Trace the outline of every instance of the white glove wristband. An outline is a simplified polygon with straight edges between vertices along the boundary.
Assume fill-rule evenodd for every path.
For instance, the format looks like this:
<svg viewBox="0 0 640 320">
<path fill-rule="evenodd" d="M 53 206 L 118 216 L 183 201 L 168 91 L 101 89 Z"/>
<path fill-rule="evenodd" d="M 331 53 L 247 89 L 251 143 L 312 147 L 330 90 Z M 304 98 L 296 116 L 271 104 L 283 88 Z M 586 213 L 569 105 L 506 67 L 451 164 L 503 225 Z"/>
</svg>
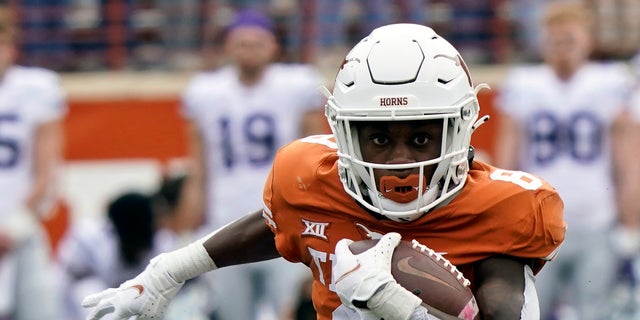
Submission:
<svg viewBox="0 0 640 320">
<path fill-rule="evenodd" d="M 403 287 L 393 280 L 385 285 L 385 286 L 373 295 L 367 302 L 367 307 L 383 319 L 387 319 L 410 320 L 416 308 L 421 305 L 422 301 L 421 299 Z"/>
<path fill-rule="evenodd" d="M 91 309 L 87 319 L 95 320 L 100 319 L 111 313 L 115 319 L 136 319 L 141 320 L 162 319 L 167 307 L 172 299 L 180 289 L 185 281 L 206 272 L 216 268 L 215 264 L 209 256 L 202 243 L 195 242 L 183 248 L 168 253 L 164 253 L 153 258 L 145 270 L 133 279 L 126 281 L 117 288 L 110 288 L 98 293 L 87 296 L 82 302 L 83 307 Z"/>
<path fill-rule="evenodd" d="M 152 260 L 161 259 L 168 273 L 179 283 L 195 277 L 206 272 L 214 270 L 217 268 L 214 262 L 207 252 L 202 243 L 198 242 L 194 242 L 187 246 L 171 252 L 159 255 Z"/>
<path fill-rule="evenodd" d="M 421 306 L 416 308 L 410 319 L 411 320 L 442 320 L 438 317 L 434 316 L 428 312 L 428 311 L 425 307 Z"/>
</svg>

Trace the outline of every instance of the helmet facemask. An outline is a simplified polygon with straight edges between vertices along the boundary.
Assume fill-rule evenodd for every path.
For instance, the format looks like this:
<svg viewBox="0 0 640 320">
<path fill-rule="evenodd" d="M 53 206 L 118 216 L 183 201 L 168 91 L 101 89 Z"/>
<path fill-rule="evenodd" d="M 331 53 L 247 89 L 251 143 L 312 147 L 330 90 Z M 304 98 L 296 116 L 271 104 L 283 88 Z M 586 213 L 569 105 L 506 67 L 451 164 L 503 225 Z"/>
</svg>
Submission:
<svg viewBox="0 0 640 320">
<path fill-rule="evenodd" d="M 396 221 L 405 222 L 414 220 L 455 194 L 463 186 L 468 170 L 468 152 L 470 136 L 471 128 L 477 116 L 477 102 L 473 96 L 463 101 L 466 105 L 451 107 L 451 112 L 431 115 L 411 116 L 412 121 L 437 121 L 442 124 L 442 139 L 439 152 L 432 158 L 417 162 L 400 164 L 390 164 L 367 162 L 363 157 L 359 140 L 358 122 L 371 121 L 370 116 L 355 120 L 348 117 L 336 116 L 332 125 L 338 146 L 340 177 L 348 193 L 368 209 Z M 380 182 L 376 184 L 375 169 L 392 170 L 413 169 L 415 173 L 404 179 L 378 177 Z M 476 115 L 463 120 L 460 111 L 464 109 L 476 109 L 467 115 Z M 400 188 L 398 190 L 383 190 L 384 185 Z M 414 188 L 413 193 L 404 189 L 409 187 Z M 409 199 L 408 192 L 416 195 Z M 334 103 L 330 99 L 329 104 Z"/>
<path fill-rule="evenodd" d="M 333 94 L 329 95 L 326 107 L 326 114 L 338 146 L 338 164 L 341 180 L 347 193 L 367 209 L 399 222 L 412 221 L 455 195 L 464 185 L 469 167 L 467 159 L 471 136 L 479 109 L 477 98 L 467 69 L 457 51 L 447 42 L 427 27 L 408 24 L 399 24 L 379 28 L 353 48 L 346 58 L 336 78 Z M 433 158 L 409 163 L 394 164 L 366 162 L 363 158 L 359 140 L 358 123 L 380 121 L 390 122 L 401 121 L 437 121 L 442 124 L 442 139 L 439 152 Z M 410 170 L 415 175 L 408 178 L 382 178 L 380 185 L 376 184 L 375 170 Z"/>
</svg>

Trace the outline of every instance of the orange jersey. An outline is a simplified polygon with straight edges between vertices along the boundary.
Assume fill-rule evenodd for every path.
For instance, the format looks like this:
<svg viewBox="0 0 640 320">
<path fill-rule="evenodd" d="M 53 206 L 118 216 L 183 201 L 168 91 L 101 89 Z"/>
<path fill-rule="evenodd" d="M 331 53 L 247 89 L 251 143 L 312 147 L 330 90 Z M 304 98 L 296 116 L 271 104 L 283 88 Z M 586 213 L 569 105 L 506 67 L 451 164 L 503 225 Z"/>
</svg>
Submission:
<svg viewBox="0 0 640 320">
<path fill-rule="evenodd" d="M 272 170 L 265 184 L 264 197 L 265 204 L 264 217 L 274 233 L 278 250 L 283 257 L 292 262 L 301 262 L 310 267 L 314 277 L 312 300 L 320 319 L 345 319 L 350 317 L 333 316 L 341 303 L 333 287 L 332 266 L 335 262 L 334 247 L 341 238 L 356 240 L 375 238 L 392 231 L 400 233 L 405 241 L 414 239 L 443 254 L 473 282 L 473 263 L 495 255 L 506 255 L 539 261 L 534 266 L 534 272 L 538 272 L 544 261 L 551 259 L 564 238 L 565 224 L 562 215 L 563 204 L 557 192 L 545 182 L 527 173 L 499 169 L 478 161 L 472 163 L 464 189 L 447 205 L 432 210 L 415 221 L 404 223 L 376 219 L 345 192 L 339 178 L 335 144 L 330 136 L 314 136 L 293 142 L 279 151 L 275 158 Z"/>
</svg>

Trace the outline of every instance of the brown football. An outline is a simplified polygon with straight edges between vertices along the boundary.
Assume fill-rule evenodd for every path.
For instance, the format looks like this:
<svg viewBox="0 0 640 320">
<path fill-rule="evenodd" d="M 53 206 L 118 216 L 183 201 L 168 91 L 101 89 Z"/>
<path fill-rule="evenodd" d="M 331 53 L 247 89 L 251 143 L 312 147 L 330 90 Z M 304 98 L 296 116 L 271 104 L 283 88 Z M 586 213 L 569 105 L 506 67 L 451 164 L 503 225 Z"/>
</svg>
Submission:
<svg viewBox="0 0 640 320">
<path fill-rule="evenodd" d="M 479 310 L 473 294 L 469 286 L 468 280 L 444 257 L 423 245 L 401 240 L 392 257 L 391 274 L 398 283 L 421 299 L 435 315 L 438 311 L 464 319 L 479 319 Z M 374 246 L 378 240 L 362 240 L 351 243 L 349 247 L 354 254 L 360 253 Z"/>
</svg>

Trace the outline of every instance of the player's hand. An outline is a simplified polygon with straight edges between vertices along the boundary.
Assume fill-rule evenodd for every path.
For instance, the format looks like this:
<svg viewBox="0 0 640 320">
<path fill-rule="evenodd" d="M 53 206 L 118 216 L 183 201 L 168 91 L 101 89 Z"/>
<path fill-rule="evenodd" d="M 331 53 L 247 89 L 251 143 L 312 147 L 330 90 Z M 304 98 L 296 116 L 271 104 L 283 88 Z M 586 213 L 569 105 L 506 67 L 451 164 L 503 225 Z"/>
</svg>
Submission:
<svg viewBox="0 0 640 320">
<path fill-rule="evenodd" d="M 401 236 L 397 233 L 386 233 L 378 242 L 375 246 L 355 256 L 348 247 L 354 241 L 347 239 L 343 239 L 338 242 L 335 249 L 336 264 L 333 268 L 333 275 L 336 280 L 336 291 L 344 305 L 352 307 L 354 302 L 366 302 L 383 286 L 388 283 L 394 281 L 391 272 L 391 260 L 394 250 L 400 242 Z"/>
<path fill-rule="evenodd" d="M 40 231 L 40 223 L 36 217 L 36 214 L 31 210 L 25 206 L 20 206 L 8 212 L 8 213 L 0 222 L 0 232 L 2 235 L 0 250 L 9 250 L 13 247 L 22 243 L 35 234 Z"/>
<path fill-rule="evenodd" d="M 178 282 L 168 273 L 162 260 L 163 256 L 161 255 L 152 260 L 145 270 L 136 277 L 123 283 L 120 287 L 107 289 L 101 292 L 87 296 L 82 302 L 83 307 L 89 309 L 88 320 L 93 320 L 100 319 L 106 315 L 113 313 L 112 319 L 162 319 L 164 313 L 170 301 L 180 289 L 184 282 Z"/>
<path fill-rule="evenodd" d="M 344 305 L 351 307 L 366 307 L 384 319 L 409 319 L 416 309 L 421 304 L 422 300 L 397 283 L 391 274 L 391 264 L 393 253 L 401 240 L 401 236 L 397 233 L 386 233 L 375 246 L 357 255 L 352 253 L 348 246 L 354 241 L 343 239 L 337 243 L 335 252 L 337 264 L 333 269 L 334 277 L 336 281 L 336 291 Z"/>
</svg>

